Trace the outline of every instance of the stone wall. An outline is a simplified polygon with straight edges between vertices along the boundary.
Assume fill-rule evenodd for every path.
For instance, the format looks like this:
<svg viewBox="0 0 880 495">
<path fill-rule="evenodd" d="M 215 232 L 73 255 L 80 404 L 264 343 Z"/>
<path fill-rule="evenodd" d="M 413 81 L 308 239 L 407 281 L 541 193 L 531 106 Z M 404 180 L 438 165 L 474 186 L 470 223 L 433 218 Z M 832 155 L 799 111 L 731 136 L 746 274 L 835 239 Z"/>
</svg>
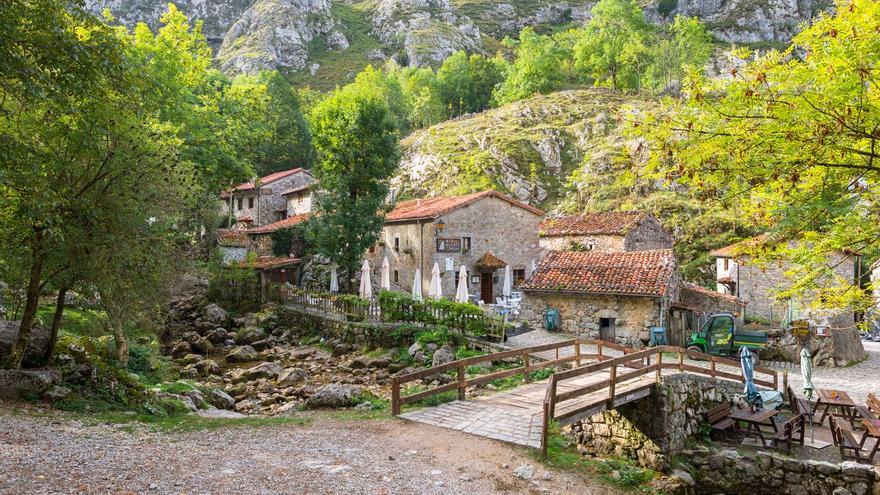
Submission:
<svg viewBox="0 0 880 495">
<path fill-rule="evenodd" d="M 637 251 L 661 249 L 673 249 L 674 239 L 671 233 L 664 229 L 661 223 L 656 218 L 651 215 L 646 215 L 639 223 L 628 231 L 625 238 L 624 245 L 625 251 Z"/>
<path fill-rule="evenodd" d="M 638 460 L 640 464 L 651 469 L 662 470 L 667 468 L 671 456 L 684 449 L 686 441 L 698 433 L 705 413 L 713 407 L 725 401 L 735 402 L 735 398 L 742 394 L 742 385 L 736 382 L 695 375 L 673 375 L 662 379 L 651 395 L 609 411 L 604 412 L 575 424 L 571 429 L 580 449 L 599 455 L 627 456 Z"/>
<path fill-rule="evenodd" d="M 688 471 L 694 482 L 693 486 L 679 492 L 696 494 L 739 493 L 786 495 L 867 495 L 878 492 L 878 475 L 873 467 L 848 461 L 836 464 L 821 461 L 801 460 L 791 458 L 778 453 L 759 451 L 753 454 L 742 454 L 732 450 L 718 450 L 706 448 L 681 451 L 681 457 L 687 459 Z"/>
<path fill-rule="evenodd" d="M 697 315 L 708 316 L 714 313 L 729 313 L 735 316 L 739 325 L 743 324 L 744 310 L 744 302 L 726 294 L 713 293 L 712 291 L 691 285 L 683 285 L 681 292 L 680 302 L 687 307 L 692 308 Z"/>
<path fill-rule="evenodd" d="M 525 270 L 526 278 L 530 273 L 531 261 L 538 262 L 543 255 L 538 240 L 538 222 L 540 217 L 535 213 L 513 205 L 501 199 L 490 196 L 443 215 L 444 230 L 436 235 L 433 221 L 397 223 L 386 224 L 376 247 L 365 255 L 373 270 L 374 284 L 378 284 L 379 272 L 383 258 L 388 257 L 391 269 L 392 289 L 411 293 L 416 268 L 421 268 L 423 292 L 427 293 L 434 263 L 438 263 L 441 273 L 441 287 L 445 297 L 451 298 L 455 295 L 458 272 L 463 264 L 468 272 L 469 293 L 479 295 L 486 303 L 493 303 L 501 294 L 504 272 L 503 268 L 491 272 L 494 280 L 492 294 L 481 294 L 480 282 L 472 283 L 470 278 L 481 274 L 475 269 L 474 263 L 488 251 L 509 265 L 512 270 Z M 464 252 L 437 252 L 437 238 L 454 239 L 470 238 L 470 249 Z M 447 270 L 446 258 L 451 260 L 452 270 Z M 395 238 L 399 238 L 399 251 L 395 251 Z M 398 283 L 394 283 L 394 269 L 398 272 Z"/>
<path fill-rule="evenodd" d="M 540 241 L 541 247 L 547 250 L 558 251 L 581 250 L 587 250 L 599 252 L 620 252 L 625 251 L 625 240 L 624 236 L 618 235 L 573 235 L 569 236 L 541 236 Z"/>
<path fill-rule="evenodd" d="M 399 325 L 391 324 L 382 324 L 347 321 L 341 317 L 330 317 L 289 306 L 280 306 L 277 311 L 280 325 L 296 330 L 295 335 L 318 335 L 324 337 L 328 340 L 337 339 L 356 347 L 394 347 L 401 344 L 394 342 L 394 329 Z"/>
<path fill-rule="evenodd" d="M 642 348 L 650 339 L 650 327 L 660 325 L 660 299 L 648 297 L 534 292 L 528 291 L 523 296 L 520 319 L 533 328 L 542 328 L 545 310 L 549 308 L 559 309 L 561 322 L 561 331 L 570 334 L 595 339 L 599 338 L 600 318 L 615 318 L 616 343 L 635 348 Z"/>
</svg>

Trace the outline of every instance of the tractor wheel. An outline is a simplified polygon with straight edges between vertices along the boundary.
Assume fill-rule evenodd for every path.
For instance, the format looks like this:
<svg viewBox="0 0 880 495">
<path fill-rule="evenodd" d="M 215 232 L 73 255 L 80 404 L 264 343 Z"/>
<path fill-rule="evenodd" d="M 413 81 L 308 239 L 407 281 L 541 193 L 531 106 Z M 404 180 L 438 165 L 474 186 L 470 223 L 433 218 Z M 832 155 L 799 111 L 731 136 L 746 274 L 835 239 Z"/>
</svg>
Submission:
<svg viewBox="0 0 880 495">
<path fill-rule="evenodd" d="M 687 349 L 687 351 L 693 351 L 701 353 L 703 353 L 703 350 L 698 346 L 689 346 Z M 699 359 L 697 358 L 692 358 L 695 359 Z"/>
</svg>

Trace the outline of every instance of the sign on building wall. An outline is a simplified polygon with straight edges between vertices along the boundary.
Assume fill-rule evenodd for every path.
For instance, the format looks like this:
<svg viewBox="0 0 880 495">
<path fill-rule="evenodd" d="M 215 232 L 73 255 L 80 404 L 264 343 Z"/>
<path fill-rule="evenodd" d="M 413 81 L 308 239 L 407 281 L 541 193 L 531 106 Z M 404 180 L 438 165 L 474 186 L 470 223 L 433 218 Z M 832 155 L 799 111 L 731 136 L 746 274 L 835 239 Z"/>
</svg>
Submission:
<svg viewBox="0 0 880 495">
<path fill-rule="evenodd" d="M 452 258 L 445 258 L 445 271 L 454 271 L 454 263 Z"/>
<path fill-rule="evenodd" d="M 460 238 L 438 238 L 437 241 L 437 252 L 461 252 L 462 247 L 462 243 Z"/>
</svg>

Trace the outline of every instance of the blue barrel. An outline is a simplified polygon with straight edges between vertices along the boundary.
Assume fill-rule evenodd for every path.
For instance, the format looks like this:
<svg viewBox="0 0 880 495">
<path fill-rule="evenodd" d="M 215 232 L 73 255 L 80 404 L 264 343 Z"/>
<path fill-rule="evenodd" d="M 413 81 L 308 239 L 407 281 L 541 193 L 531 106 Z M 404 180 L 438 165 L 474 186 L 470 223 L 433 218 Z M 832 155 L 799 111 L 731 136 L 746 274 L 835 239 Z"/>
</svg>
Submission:
<svg viewBox="0 0 880 495">
<path fill-rule="evenodd" d="M 663 345 L 667 345 L 666 331 L 665 327 L 659 327 L 655 326 L 650 328 L 650 345 L 655 346 Z"/>
<path fill-rule="evenodd" d="M 549 308 L 545 311 L 544 318 L 544 326 L 546 330 L 551 331 L 558 331 L 560 328 L 560 317 L 559 310 L 554 308 Z"/>
</svg>

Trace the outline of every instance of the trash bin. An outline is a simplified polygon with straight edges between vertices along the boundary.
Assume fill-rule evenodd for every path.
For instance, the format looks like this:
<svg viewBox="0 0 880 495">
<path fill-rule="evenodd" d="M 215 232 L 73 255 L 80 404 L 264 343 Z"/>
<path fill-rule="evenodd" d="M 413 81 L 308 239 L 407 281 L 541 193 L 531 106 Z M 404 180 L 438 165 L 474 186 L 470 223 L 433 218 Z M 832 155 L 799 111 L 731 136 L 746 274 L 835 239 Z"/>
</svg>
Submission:
<svg viewBox="0 0 880 495">
<path fill-rule="evenodd" d="M 650 345 L 652 346 L 667 345 L 666 331 L 665 327 L 657 327 L 655 326 L 650 328 Z"/>
<path fill-rule="evenodd" d="M 554 308 L 549 308 L 545 311 L 544 318 L 544 326 L 546 330 L 551 331 L 558 331 L 560 328 L 560 317 L 559 310 Z"/>
</svg>

